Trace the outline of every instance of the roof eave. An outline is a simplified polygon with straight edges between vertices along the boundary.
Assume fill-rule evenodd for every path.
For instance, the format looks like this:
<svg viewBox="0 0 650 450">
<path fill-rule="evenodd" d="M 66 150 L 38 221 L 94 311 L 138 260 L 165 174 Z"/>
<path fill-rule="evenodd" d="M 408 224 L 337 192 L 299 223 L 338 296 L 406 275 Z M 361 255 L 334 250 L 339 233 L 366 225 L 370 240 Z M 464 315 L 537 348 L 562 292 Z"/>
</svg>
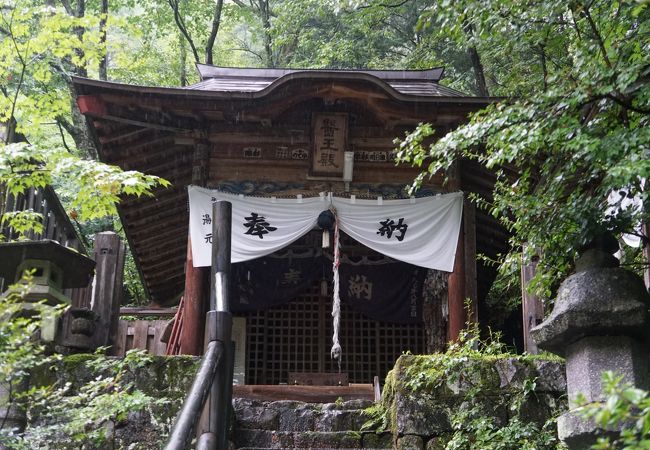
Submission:
<svg viewBox="0 0 650 450">
<path fill-rule="evenodd" d="M 440 96 L 423 96 L 402 94 L 380 79 L 371 75 L 356 73 L 352 76 L 346 73 L 325 72 L 298 72 L 287 75 L 273 82 L 262 90 L 253 92 L 233 91 L 217 91 L 197 90 L 169 87 L 161 87 L 134 85 L 72 76 L 72 82 L 78 95 L 91 94 L 83 88 L 96 88 L 113 92 L 136 93 L 148 95 L 164 95 L 185 98 L 233 99 L 250 100 L 262 99 L 270 94 L 279 87 L 299 79 L 310 79 L 340 81 L 366 81 L 384 90 L 396 100 L 411 103 L 429 103 L 486 105 L 500 101 L 503 98 L 484 97 Z"/>
</svg>

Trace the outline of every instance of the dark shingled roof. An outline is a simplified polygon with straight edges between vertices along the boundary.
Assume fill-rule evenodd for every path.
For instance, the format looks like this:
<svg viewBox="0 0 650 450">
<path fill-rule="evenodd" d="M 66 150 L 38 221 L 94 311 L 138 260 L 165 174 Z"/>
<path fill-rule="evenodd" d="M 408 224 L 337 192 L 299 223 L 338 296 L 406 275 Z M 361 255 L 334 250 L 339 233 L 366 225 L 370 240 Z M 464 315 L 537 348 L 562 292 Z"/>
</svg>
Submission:
<svg viewBox="0 0 650 450">
<path fill-rule="evenodd" d="M 201 81 L 184 89 L 224 92 L 259 92 L 285 77 L 295 74 L 316 74 L 320 75 L 335 74 L 340 75 L 361 73 L 380 79 L 401 94 L 409 96 L 442 97 L 467 97 L 467 95 L 459 91 L 440 85 L 439 82 L 443 75 L 444 69 L 438 68 L 423 70 L 356 70 L 352 71 L 344 70 L 316 69 L 277 69 L 227 68 L 201 64 L 197 64 Z"/>
</svg>

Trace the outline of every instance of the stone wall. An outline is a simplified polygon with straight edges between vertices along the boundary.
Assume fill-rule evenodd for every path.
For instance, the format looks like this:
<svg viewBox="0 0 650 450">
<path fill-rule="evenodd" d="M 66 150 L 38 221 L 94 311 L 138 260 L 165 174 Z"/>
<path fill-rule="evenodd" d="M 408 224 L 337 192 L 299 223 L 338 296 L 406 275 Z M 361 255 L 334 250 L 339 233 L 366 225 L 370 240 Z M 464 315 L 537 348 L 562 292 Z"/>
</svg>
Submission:
<svg viewBox="0 0 650 450">
<path fill-rule="evenodd" d="M 455 414 L 472 404 L 478 404 L 489 419 L 502 426 L 515 416 L 526 421 L 542 424 L 555 412 L 564 408 L 566 387 L 563 363 L 558 359 L 483 357 L 476 359 L 464 358 L 451 364 L 449 355 L 405 356 L 400 357 L 386 381 L 381 404 L 369 408 L 370 402 L 355 401 L 321 405 L 292 402 L 261 402 L 235 399 L 232 441 L 239 447 L 291 448 L 295 446 L 308 447 L 427 449 L 443 449 L 455 431 L 452 425 Z M 127 370 L 126 375 L 135 387 L 151 397 L 167 399 L 166 404 L 135 413 L 117 423 L 109 431 L 120 448 L 159 448 L 164 444 L 166 436 L 195 375 L 199 359 L 190 357 L 154 357 L 143 360 L 135 370 Z M 100 357 L 89 355 L 74 355 L 63 358 L 55 369 L 36 374 L 31 381 L 42 384 L 71 382 L 73 391 L 99 374 L 87 364 Z M 525 399 L 515 412 L 511 407 L 515 398 Z"/>
<path fill-rule="evenodd" d="M 566 383 L 563 364 L 560 359 L 549 360 L 533 357 L 482 357 L 474 359 L 468 356 L 453 362 L 447 355 L 432 355 L 422 356 L 404 355 L 399 358 L 394 369 L 388 376 L 379 410 L 382 416 L 375 413 L 375 421 L 381 430 L 382 425 L 392 433 L 394 445 L 399 449 L 443 449 L 458 428 L 452 426 L 455 417 L 458 422 L 458 414 L 465 411 L 468 424 L 472 416 L 471 408 L 478 411 L 498 428 L 505 426 L 514 418 L 524 423 L 537 423 L 540 429 L 549 418 L 566 408 Z"/>
<path fill-rule="evenodd" d="M 117 448 L 142 449 L 162 448 L 175 418 L 189 390 L 199 365 L 200 359 L 196 357 L 184 356 L 167 357 L 146 355 L 121 371 L 120 384 L 124 385 L 129 384 L 134 388 L 155 399 L 164 401 L 158 404 L 151 404 L 142 411 L 130 413 L 125 419 L 105 423 L 110 441 L 114 441 Z M 83 385 L 99 376 L 110 376 L 110 371 L 105 368 L 107 362 L 119 363 L 122 359 L 88 354 L 78 354 L 64 357 L 52 367 L 43 368 L 32 375 L 30 385 L 53 385 L 60 387 L 70 383 L 69 393 L 78 393 Z M 27 426 L 39 424 L 40 417 L 33 416 Z"/>
</svg>

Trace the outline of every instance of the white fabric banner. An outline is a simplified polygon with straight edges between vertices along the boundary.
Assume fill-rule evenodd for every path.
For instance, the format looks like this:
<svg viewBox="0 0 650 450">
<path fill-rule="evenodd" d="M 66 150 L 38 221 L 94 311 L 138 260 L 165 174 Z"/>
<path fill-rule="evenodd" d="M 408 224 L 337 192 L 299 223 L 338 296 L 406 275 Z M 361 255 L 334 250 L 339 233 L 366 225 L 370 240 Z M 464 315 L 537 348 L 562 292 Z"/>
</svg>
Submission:
<svg viewBox="0 0 650 450">
<path fill-rule="evenodd" d="M 340 229 L 354 239 L 366 246 L 380 253 L 398 260 L 422 267 L 451 272 L 453 268 L 462 215 L 463 192 L 454 193 L 414 199 L 398 200 L 383 200 L 380 205 L 377 200 L 355 200 L 334 198 L 333 202 L 338 214 Z"/>
<path fill-rule="evenodd" d="M 332 205 L 336 210 L 340 229 L 359 242 L 378 252 L 398 260 L 423 267 L 452 272 L 462 216 L 462 192 L 415 199 L 397 200 L 357 200 L 338 198 L 279 199 L 241 196 L 190 186 L 188 190 L 190 203 L 190 232 L 194 267 L 211 265 L 212 202 L 224 200 L 232 202 L 232 262 L 242 262 L 270 254 L 286 246 L 316 227 L 317 216 Z"/>
<path fill-rule="evenodd" d="M 320 198 L 294 199 L 280 199 L 239 196 L 189 185 L 188 190 L 190 205 L 190 236 L 192 245 L 193 265 L 197 267 L 211 266 L 212 206 L 213 201 L 228 201 L 232 203 L 232 227 L 231 260 L 235 263 L 253 259 L 270 254 L 288 245 L 316 227 L 317 215 L 328 207 L 329 203 Z"/>
</svg>

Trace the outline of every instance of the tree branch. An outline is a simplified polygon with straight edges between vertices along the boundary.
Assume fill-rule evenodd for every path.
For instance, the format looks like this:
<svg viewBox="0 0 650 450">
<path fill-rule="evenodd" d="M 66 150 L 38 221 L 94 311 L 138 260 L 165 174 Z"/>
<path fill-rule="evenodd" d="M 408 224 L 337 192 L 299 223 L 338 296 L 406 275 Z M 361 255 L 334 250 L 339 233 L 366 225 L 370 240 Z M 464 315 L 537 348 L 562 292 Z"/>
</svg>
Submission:
<svg viewBox="0 0 650 450">
<path fill-rule="evenodd" d="M 398 8 L 404 5 L 410 1 L 412 0 L 401 0 L 403 1 L 394 4 L 382 3 L 381 3 L 375 6 L 377 6 L 387 8 Z M 365 9 L 373 7 L 375 5 L 363 5 L 356 8 L 359 9 Z"/>
<path fill-rule="evenodd" d="M 604 98 L 608 98 L 624 108 L 637 113 L 644 114 L 650 114 L 650 108 L 645 109 L 643 108 L 636 107 L 632 104 L 630 100 L 620 98 L 614 94 L 608 94 L 602 97 Z"/>
<path fill-rule="evenodd" d="M 189 33 L 181 16 L 180 11 L 179 0 L 167 0 L 168 4 L 169 4 L 173 11 L 174 17 L 175 22 L 178 28 L 181 33 L 185 38 L 189 44 L 193 54 L 196 64 L 201 62 L 195 45 Z"/>
<path fill-rule="evenodd" d="M 207 41 L 205 52 L 205 58 L 206 64 L 213 64 L 213 49 L 218 31 L 220 26 L 221 17 L 223 5 L 223 0 L 217 0 L 215 7 L 212 23 L 211 31 Z"/>
<path fill-rule="evenodd" d="M 61 0 L 61 3 L 66 11 L 67 14 L 71 16 L 74 16 L 74 11 L 69 1 L 70 0 Z"/>
<path fill-rule="evenodd" d="M 61 123 L 57 121 L 56 123 L 61 137 L 64 148 L 70 153 L 72 153 L 72 152 L 67 143 L 65 137 Z"/>
<path fill-rule="evenodd" d="M 99 24 L 100 34 L 100 44 L 102 49 L 102 53 L 101 58 L 99 64 L 99 78 L 102 80 L 108 80 L 107 72 L 108 66 L 107 43 L 106 45 L 107 37 L 107 27 L 108 11 L 109 7 L 108 4 L 108 0 L 101 0 L 101 16 Z"/>
<path fill-rule="evenodd" d="M 610 70 L 612 68 L 612 64 L 609 58 L 602 38 L 590 13 L 588 5 L 584 5 L 582 9 L 582 13 L 587 20 L 601 51 L 604 60 Z"/>
</svg>

